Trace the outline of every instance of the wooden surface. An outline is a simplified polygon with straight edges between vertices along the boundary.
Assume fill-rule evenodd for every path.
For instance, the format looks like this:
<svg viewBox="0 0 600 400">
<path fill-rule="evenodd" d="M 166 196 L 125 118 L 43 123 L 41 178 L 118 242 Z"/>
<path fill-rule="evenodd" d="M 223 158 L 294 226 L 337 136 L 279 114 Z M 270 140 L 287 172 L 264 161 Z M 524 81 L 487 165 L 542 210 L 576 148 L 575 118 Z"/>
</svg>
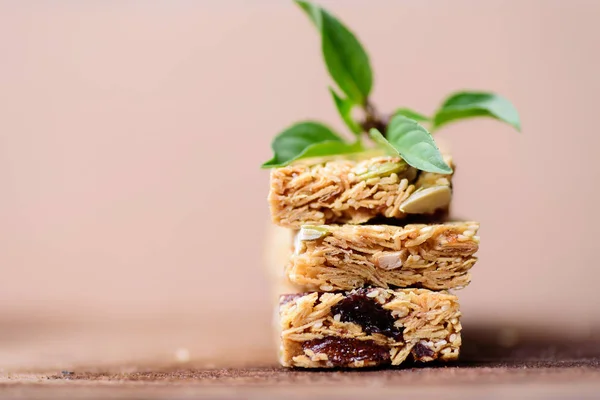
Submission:
<svg viewBox="0 0 600 400">
<path fill-rule="evenodd" d="M 186 360 L 183 354 L 179 354 L 179 361 L 161 361 L 105 366 L 84 365 L 68 370 L 55 370 L 16 369 L 0 372 L 0 396 L 7 398 L 214 398 L 269 398 L 273 397 L 302 398 L 306 397 L 337 399 L 390 397 L 397 398 L 448 398 L 467 399 L 516 397 L 545 399 L 596 398 L 600 393 L 600 333 L 592 332 L 585 337 L 574 338 L 566 336 L 546 335 L 492 326 L 468 329 L 464 336 L 464 347 L 460 363 L 449 365 L 409 365 L 403 368 L 361 371 L 307 371 L 282 369 L 272 364 L 272 353 L 268 350 L 254 352 L 249 348 L 250 359 L 239 358 L 220 361 L 238 365 L 230 368 L 206 365 L 202 360 Z"/>
</svg>

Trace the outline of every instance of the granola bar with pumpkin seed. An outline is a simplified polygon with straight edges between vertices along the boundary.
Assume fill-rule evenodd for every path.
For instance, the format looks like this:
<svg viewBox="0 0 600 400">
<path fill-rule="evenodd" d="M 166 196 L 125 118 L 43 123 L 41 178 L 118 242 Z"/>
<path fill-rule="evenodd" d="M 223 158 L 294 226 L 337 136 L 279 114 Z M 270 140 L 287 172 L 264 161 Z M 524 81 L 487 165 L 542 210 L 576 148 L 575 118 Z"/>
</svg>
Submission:
<svg viewBox="0 0 600 400">
<path fill-rule="evenodd" d="M 419 172 L 397 157 L 381 156 L 365 159 L 339 159 L 313 164 L 298 162 L 286 167 L 273 169 L 270 176 L 270 192 L 268 197 L 273 223 L 283 226 L 296 229 L 305 224 L 317 225 L 338 223 L 361 224 L 377 217 L 403 219 L 409 215 L 420 214 L 430 215 L 437 211 L 448 210 L 451 198 L 451 186 L 452 174 L 445 175 L 427 172 Z M 453 168 L 452 158 L 444 155 L 445 162 Z"/>
<path fill-rule="evenodd" d="M 478 222 L 456 222 L 439 224 L 413 224 L 402 227 L 385 225 L 337 225 L 303 226 L 296 236 L 294 252 L 291 256 L 285 270 L 288 279 L 303 290 L 333 291 L 353 289 L 371 285 L 385 288 L 392 287 L 418 287 L 436 290 L 450 289 L 464 287 L 470 283 L 470 269 L 478 260 L 474 255 L 479 249 Z"/>
<path fill-rule="evenodd" d="M 394 290 L 379 288 L 365 288 L 343 293 L 313 293 L 281 295 L 279 311 L 281 340 L 280 351 L 280 363 L 287 367 L 318 368 L 332 368 L 336 367 L 355 368 L 383 365 L 398 365 L 409 359 L 422 362 L 438 360 L 449 361 L 458 359 L 461 342 L 460 310 L 457 297 L 446 292 L 436 292 L 424 289 L 408 289 Z"/>
</svg>

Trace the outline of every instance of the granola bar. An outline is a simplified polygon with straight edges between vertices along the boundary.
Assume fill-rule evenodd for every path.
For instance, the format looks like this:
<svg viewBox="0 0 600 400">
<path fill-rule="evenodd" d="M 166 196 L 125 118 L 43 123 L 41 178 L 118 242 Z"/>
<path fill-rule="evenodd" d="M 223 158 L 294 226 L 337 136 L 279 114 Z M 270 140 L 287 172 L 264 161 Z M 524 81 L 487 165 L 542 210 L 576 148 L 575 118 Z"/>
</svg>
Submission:
<svg viewBox="0 0 600 400">
<path fill-rule="evenodd" d="M 466 286 L 471 282 L 469 271 L 478 259 L 473 255 L 478 251 L 479 241 L 477 234 L 479 224 L 475 222 L 456 222 L 430 225 L 415 224 L 402 227 L 383 225 L 341 225 L 305 226 L 298 232 L 295 242 L 295 252 L 290 258 L 285 270 L 287 276 L 291 282 L 309 291 L 315 290 L 326 291 L 348 290 L 370 285 L 386 288 L 391 287 L 420 287 L 435 290 L 458 288 Z"/>
<path fill-rule="evenodd" d="M 461 343 L 460 311 L 457 297 L 445 292 L 435 292 L 424 289 L 408 289 L 394 290 L 378 288 L 365 288 L 343 293 L 314 293 L 281 295 L 279 311 L 281 339 L 280 362 L 285 367 L 324 368 L 343 367 L 356 368 L 383 365 L 399 365 L 408 359 L 423 362 L 438 360 L 449 361 L 457 359 Z"/>
<path fill-rule="evenodd" d="M 319 225 L 337 223 L 362 224 L 376 217 L 403 219 L 412 214 L 432 214 L 437 211 L 448 209 L 451 198 L 451 184 L 452 174 L 446 175 L 427 172 L 419 173 L 399 158 L 383 156 L 370 158 L 363 160 L 339 159 L 312 165 L 303 163 L 298 163 L 285 167 L 272 170 L 270 178 L 270 191 L 268 199 L 270 204 L 272 219 L 275 224 L 296 229 L 305 224 Z M 452 168 L 453 164 L 450 156 L 444 156 L 445 160 Z"/>
</svg>

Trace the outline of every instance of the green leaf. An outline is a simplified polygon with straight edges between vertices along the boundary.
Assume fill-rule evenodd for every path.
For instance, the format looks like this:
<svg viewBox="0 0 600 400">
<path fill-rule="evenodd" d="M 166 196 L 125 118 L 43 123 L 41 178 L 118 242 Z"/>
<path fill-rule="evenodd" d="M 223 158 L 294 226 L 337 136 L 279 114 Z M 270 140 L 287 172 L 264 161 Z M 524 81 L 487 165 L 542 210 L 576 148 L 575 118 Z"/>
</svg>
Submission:
<svg viewBox="0 0 600 400">
<path fill-rule="evenodd" d="M 332 96 L 337 109 L 341 117 L 351 131 L 355 134 L 359 134 L 363 131 L 361 127 L 352 117 L 352 108 L 354 107 L 354 103 L 349 99 L 345 99 L 341 97 L 334 89 L 330 87 L 329 89 Z"/>
<path fill-rule="evenodd" d="M 391 120 L 387 129 L 387 139 L 376 129 L 371 129 L 370 134 L 374 141 L 384 148 L 390 153 L 392 149 L 410 165 L 420 170 L 425 171 L 444 174 L 452 173 L 452 169 L 446 164 L 430 133 L 416 121 L 401 115 L 395 115 Z"/>
<path fill-rule="evenodd" d="M 394 113 L 394 115 L 402 115 L 406 117 L 410 118 L 419 122 L 426 122 L 431 120 L 431 118 L 417 112 L 411 109 L 407 108 L 398 108 Z"/>
<path fill-rule="evenodd" d="M 356 104 L 365 104 L 372 87 L 372 72 L 368 56 L 363 47 L 351 31 L 332 15 L 322 8 L 308 1 L 294 0 L 309 17 L 321 34 L 321 48 L 329 74 L 346 96 Z"/>
<path fill-rule="evenodd" d="M 369 135 L 373 141 L 383 149 L 388 155 L 396 156 L 400 155 L 397 149 L 393 146 L 391 144 L 383 135 L 379 130 L 375 128 L 370 128 Z"/>
<path fill-rule="evenodd" d="M 451 122 L 463 119 L 478 117 L 491 117 L 509 124 L 514 127 L 517 131 L 521 130 L 520 120 L 519 115 L 516 109 L 510 101 L 503 97 L 492 93 L 478 92 L 458 92 L 447 98 L 434 117 L 433 127 L 436 129 Z"/>
<path fill-rule="evenodd" d="M 343 139 L 326 126 L 316 122 L 301 122 L 290 127 L 278 135 L 272 142 L 272 147 L 274 154 L 273 158 L 262 165 L 263 168 L 271 168 L 285 166 L 296 160 L 303 158 L 351 153 L 363 150 L 361 143 L 349 144 L 343 141 Z"/>
</svg>

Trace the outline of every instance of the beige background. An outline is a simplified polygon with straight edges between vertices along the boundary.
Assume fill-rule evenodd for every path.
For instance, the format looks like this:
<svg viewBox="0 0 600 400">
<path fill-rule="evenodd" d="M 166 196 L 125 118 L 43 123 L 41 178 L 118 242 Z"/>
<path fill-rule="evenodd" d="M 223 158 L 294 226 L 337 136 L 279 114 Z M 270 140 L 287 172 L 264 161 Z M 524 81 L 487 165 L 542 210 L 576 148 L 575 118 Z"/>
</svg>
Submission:
<svg viewBox="0 0 600 400">
<path fill-rule="evenodd" d="M 319 55 L 317 35 L 302 13 L 288 1 L 237 1 L 115 2 L 0 2 L 0 368 L 88 363 L 100 354 L 103 362 L 146 359 L 174 353 L 179 346 L 190 350 L 192 359 L 213 359 L 228 351 L 236 362 L 270 350 L 270 302 L 262 262 L 267 221 L 268 173 L 258 166 L 270 157 L 269 140 L 286 125 L 305 118 L 319 119 L 343 129 L 326 90 L 329 80 Z M 591 0 L 433 1 L 356 1 L 323 1 L 358 33 L 370 54 L 375 71 L 374 102 L 384 110 L 406 105 L 430 113 L 447 93 L 460 88 L 489 89 L 504 94 L 516 104 L 522 116 L 523 134 L 517 134 L 506 126 L 485 120 L 450 126 L 438 135 L 451 144 L 457 163 L 455 214 L 481 221 L 482 246 L 472 285 L 460 293 L 466 324 L 531 324 L 537 328 L 584 334 L 600 322 L 599 266 L 596 261 L 600 166 L 596 160 L 600 134 L 596 133 L 600 87 L 600 2 Z M 235 315 L 245 323 L 240 328 L 230 321 Z"/>
</svg>

